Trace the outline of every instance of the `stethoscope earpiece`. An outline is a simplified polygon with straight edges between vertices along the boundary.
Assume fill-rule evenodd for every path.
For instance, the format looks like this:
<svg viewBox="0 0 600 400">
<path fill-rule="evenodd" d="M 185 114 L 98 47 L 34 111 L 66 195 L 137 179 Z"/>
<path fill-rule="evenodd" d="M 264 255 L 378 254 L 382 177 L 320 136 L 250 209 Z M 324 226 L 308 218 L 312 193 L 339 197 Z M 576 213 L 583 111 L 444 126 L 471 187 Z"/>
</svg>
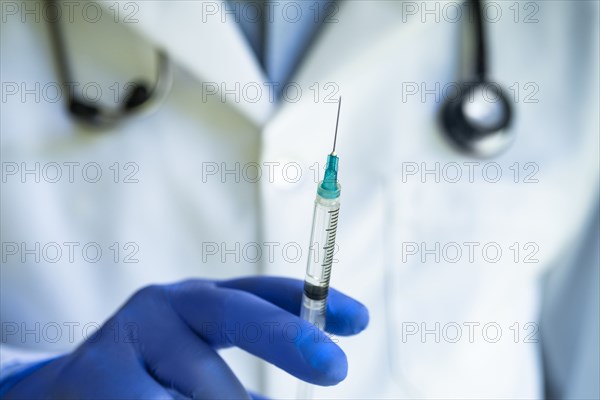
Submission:
<svg viewBox="0 0 600 400">
<path fill-rule="evenodd" d="M 79 122 L 92 126 L 100 128 L 113 126 L 117 122 L 126 116 L 134 112 L 143 105 L 146 105 L 152 97 L 152 92 L 145 83 L 135 82 L 124 97 L 119 107 L 115 109 L 111 109 L 97 106 L 91 103 L 80 100 L 77 96 L 72 96 L 69 101 L 68 106 L 69 113 Z"/>
<path fill-rule="evenodd" d="M 479 157 L 492 157 L 504 151 L 513 142 L 513 133 L 509 128 L 512 117 L 512 111 L 510 103 L 506 95 L 499 85 L 489 82 L 475 82 L 462 85 L 463 89 L 459 95 L 447 101 L 441 109 L 441 122 L 447 137 L 451 143 L 460 150 L 469 154 Z"/>
<path fill-rule="evenodd" d="M 77 119 L 83 121 L 88 121 L 95 120 L 100 113 L 98 107 L 80 101 L 73 97 L 70 100 L 68 106 L 69 112 Z"/>
<path fill-rule="evenodd" d="M 151 92 L 146 84 L 139 82 L 135 82 L 129 92 L 124 98 L 123 107 L 126 110 L 131 110 L 141 105 L 150 99 L 151 95 Z"/>
</svg>

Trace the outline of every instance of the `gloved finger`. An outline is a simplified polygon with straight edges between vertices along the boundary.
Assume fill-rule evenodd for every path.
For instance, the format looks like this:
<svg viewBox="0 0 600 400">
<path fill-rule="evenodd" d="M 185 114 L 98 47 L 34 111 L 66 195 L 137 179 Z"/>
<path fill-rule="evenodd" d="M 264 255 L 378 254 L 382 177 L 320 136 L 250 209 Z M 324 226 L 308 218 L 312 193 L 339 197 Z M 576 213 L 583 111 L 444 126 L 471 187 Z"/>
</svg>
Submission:
<svg viewBox="0 0 600 400">
<path fill-rule="evenodd" d="M 275 277 L 249 277 L 218 282 L 218 286 L 242 290 L 249 292 L 266 300 L 296 315 L 300 315 L 300 310 L 304 285 L 302 281 L 296 279 Z M 345 336 L 356 334 L 365 329 L 368 324 L 369 316 L 367 308 L 359 302 L 330 287 L 327 302 L 325 330 L 336 335 Z"/>
<path fill-rule="evenodd" d="M 333 385 L 344 379 L 347 373 L 347 360 L 342 350 L 321 331 L 311 324 L 263 299 L 244 291 L 213 286 L 209 288 L 204 284 L 192 280 L 166 287 L 171 304 L 181 317 L 192 329 L 212 346 L 221 347 L 235 345 L 281 368 L 300 379 L 320 385 Z"/>
<path fill-rule="evenodd" d="M 59 386 L 58 392 L 54 392 L 49 398 L 72 399 L 170 399 L 174 399 L 148 372 L 140 362 L 136 355 L 129 346 L 84 346 L 71 356 L 66 358 L 63 365 L 56 366 L 60 376 L 56 376 L 51 380 Z M 29 397 L 25 395 L 21 398 L 37 398 L 38 396 Z"/>
<path fill-rule="evenodd" d="M 183 321 L 178 319 L 164 324 L 162 329 L 156 329 L 145 334 L 145 340 L 147 345 L 141 348 L 142 355 L 153 376 L 166 387 L 174 389 L 188 398 L 199 399 L 250 399 L 249 395 L 230 368 L 214 349 L 195 335 Z"/>
<path fill-rule="evenodd" d="M 268 398 L 259 394 L 253 392 L 249 392 L 252 399 L 253 400 L 269 400 Z"/>
<path fill-rule="evenodd" d="M 106 380 L 98 380 L 97 384 L 93 388 L 89 387 L 87 388 L 89 396 L 77 396 L 77 398 L 102 399 L 144 399 L 169 400 L 174 398 L 142 368 L 136 369 L 120 376 L 112 375 Z"/>
<path fill-rule="evenodd" d="M 180 393 L 176 390 L 174 389 L 170 389 L 166 388 L 167 392 L 170 394 L 173 399 L 174 400 L 189 400 L 189 397 L 184 395 Z"/>
</svg>

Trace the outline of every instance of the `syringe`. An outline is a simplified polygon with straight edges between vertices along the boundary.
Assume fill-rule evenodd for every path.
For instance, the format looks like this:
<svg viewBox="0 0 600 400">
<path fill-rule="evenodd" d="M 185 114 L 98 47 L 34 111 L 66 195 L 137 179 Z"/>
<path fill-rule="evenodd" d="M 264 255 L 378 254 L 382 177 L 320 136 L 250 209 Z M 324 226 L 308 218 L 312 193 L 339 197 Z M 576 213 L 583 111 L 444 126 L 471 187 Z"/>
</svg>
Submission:
<svg viewBox="0 0 600 400">
<path fill-rule="evenodd" d="M 316 325 L 321 329 L 325 329 L 325 318 L 327 298 L 334 253 L 340 203 L 340 195 L 341 187 L 337 180 L 338 166 L 338 158 L 335 152 L 341 104 L 341 96 L 338 101 L 338 108 L 333 148 L 332 152 L 328 156 L 323 180 L 319 183 L 315 200 L 311 235 L 306 273 L 305 277 L 301 313 L 302 318 Z"/>
</svg>

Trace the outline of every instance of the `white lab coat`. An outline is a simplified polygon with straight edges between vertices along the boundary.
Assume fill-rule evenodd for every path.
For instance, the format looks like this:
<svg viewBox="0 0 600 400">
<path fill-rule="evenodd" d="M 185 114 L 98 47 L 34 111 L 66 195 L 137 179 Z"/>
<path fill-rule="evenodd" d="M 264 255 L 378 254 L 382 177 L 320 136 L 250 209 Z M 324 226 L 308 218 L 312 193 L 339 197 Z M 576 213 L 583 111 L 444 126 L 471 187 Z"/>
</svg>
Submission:
<svg viewBox="0 0 600 400">
<path fill-rule="evenodd" d="M 232 18 L 202 18 L 202 1 L 137 2 L 136 24 L 122 21 L 131 11 L 123 1 L 118 23 L 112 21 L 114 2 L 102 4 L 106 17 L 93 24 L 81 22 L 66 25 L 78 81 L 99 83 L 103 89 L 141 75 L 151 80 L 154 72 L 153 46 L 165 48 L 175 63 L 173 88 L 164 104 L 151 116 L 131 119 L 103 134 L 78 125 L 64 112 L 64 103 L 9 96 L 2 104 L 2 161 L 45 166 L 50 162 L 98 163 L 104 176 L 97 184 L 84 181 L 76 168 L 73 184 L 64 177 L 56 184 L 11 174 L 2 185 L 2 241 L 28 244 L 79 242 L 73 263 L 64 256 L 56 263 L 9 255 L 2 263 L 2 320 L 38 332 L 26 335 L 5 335 L 12 350 L 61 352 L 73 349 L 84 334 L 84 324 L 100 324 L 136 290 L 147 284 L 171 282 L 189 277 L 222 278 L 259 273 L 303 278 L 314 191 L 314 163 L 323 164 L 331 144 L 338 94 L 343 94 L 338 150 L 343 191 L 333 286 L 362 301 L 370 309 L 371 326 L 357 337 L 338 339 L 349 360 L 349 377 L 338 386 L 316 389 L 316 395 L 331 398 L 540 398 L 543 388 L 539 344 L 526 342 L 524 324 L 537 322 L 540 308 L 540 276 L 576 242 L 598 199 L 598 3 L 539 2 L 536 23 L 515 22 L 508 3 L 496 3 L 505 14 L 496 22 L 488 24 L 491 74 L 514 97 L 515 144 L 495 160 L 503 174 L 497 183 L 488 183 L 480 173 L 487 160 L 474 160 L 453 150 L 444 140 L 436 118 L 441 99 L 406 95 L 407 81 L 433 88 L 458 79 L 460 24 L 408 13 L 404 2 L 344 1 L 331 24 L 326 24 L 292 79 L 304 90 L 298 102 L 270 103 L 265 93 L 257 102 L 206 93 L 207 82 L 229 89 L 266 81 Z M 2 24 L 2 81 L 44 85 L 58 80 L 44 18 L 38 22 L 9 17 Z M 223 353 L 247 387 L 273 397 L 294 397 L 295 378 L 234 348 Z M 474 263 L 464 254 L 458 262 L 406 255 L 407 242 L 434 248 L 437 241 L 442 247 L 450 243 L 478 242 Z M 451 184 L 450 169 L 436 184 L 434 175 L 402 175 L 412 166 L 431 168 L 462 165 L 463 179 Z M 78 249 L 90 242 L 98 243 L 104 252 L 98 263 L 84 261 Z M 485 243 L 496 243 L 504 253 L 496 263 L 484 261 L 479 250 Z M 231 174 L 202 176 L 209 164 L 234 169 L 239 162 L 241 180 Z M 503 330 L 497 343 L 485 340 L 480 329 L 489 322 Z M 222 247 L 218 255 L 207 255 L 207 242 L 239 250 L 239 261 Z M 523 183 L 525 162 L 537 166 L 536 183 Z M 48 339 L 53 322 L 62 326 L 62 337 L 54 344 Z M 523 263 L 529 241 L 536 245 L 535 263 Z M 243 177 L 255 176 L 248 163 L 258 163 L 263 174 L 257 183 Z M 471 184 L 464 162 L 480 162 Z M 255 263 L 248 243 L 262 246 L 263 256 Z M 123 263 L 123 257 L 137 247 L 136 263 Z M 137 165 L 136 183 L 121 182 Z M 517 242 L 521 249 L 517 264 L 509 247 Z M 116 241 L 121 248 L 118 264 L 110 247 Z M 465 323 L 477 324 L 472 344 Z M 453 344 L 455 325 L 462 327 L 462 338 Z M 511 168 L 517 161 L 521 173 L 516 184 Z M 64 323 L 78 323 L 69 339 Z M 114 183 L 114 162 L 119 162 L 119 183 Z M 272 179 L 267 179 L 269 162 L 275 162 Z M 276 243 L 270 260 L 265 243 Z M 3 362 L 9 362 L 9 347 L 3 346 Z M 301 166 L 301 178 L 295 183 L 296 167 Z M 523 101 L 535 90 L 534 103 Z M 312 85 L 320 87 L 317 102 Z M 422 328 L 434 331 L 421 338 Z M 294 251 L 299 245 L 303 252 L 298 258 Z M 407 334 L 417 325 L 420 334 Z M 515 344 L 514 323 L 520 336 Z"/>
</svg>

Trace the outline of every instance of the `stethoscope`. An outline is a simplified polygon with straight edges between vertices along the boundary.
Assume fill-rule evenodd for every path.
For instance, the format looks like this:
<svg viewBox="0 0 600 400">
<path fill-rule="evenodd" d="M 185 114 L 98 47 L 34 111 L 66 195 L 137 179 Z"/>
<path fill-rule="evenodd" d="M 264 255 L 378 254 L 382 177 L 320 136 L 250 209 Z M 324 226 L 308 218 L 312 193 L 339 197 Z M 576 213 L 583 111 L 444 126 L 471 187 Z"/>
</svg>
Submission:
<svg viewBox="0 0 600 400">
<path fill-rule="evenodd" d="M 161 50 L 156 50 L 158 68 L 154 84 L 150 85 L 139 80 L 133 82 L 127 86 L 127 91 L 118 107 L 111 108 L 102 106 L 87 100 L 70 90 L 66 90 L 68 113 L 77 121 L 98 128 L 107 128 L 112 127 L 130 116 L 150 113 L 156 110 L 165 99 L 171 88 L 172 82 L 172 69 L 170 61 L 166 53 Z M 67 87 L 75 81 L 69 64 L 67 48 L 58 17 L 56 18 L 48 18 L 53 46 L 55 51 L 57 65 L 63 86 Z M 60 0 L 49 0 L 49 10 L 53 9 L 58 10 Z"/>
<path fill-rule="evenodd" d="M 499 154 L 513 142 L 513 133 L 509 128 L 513 114 L 511 105 L 503 89 L 496 83 L 488 80 L 486 41 L 483 18 L 483 7 L 480 0 L 467 0 L 475 9 L 472 27 L 475 44 L 473 70 L 469 76 L 456 86 L 460 89 L 456 96 L 447 99 L 440 110 L 439 121 L 450 144 L 461 152 L 478 157 L 489 157 Z M 162 50 L 157 50 L 158 67 L 156 80 L 152 86 L 138 81 L 133 83 L 121 102 L 120 106 L 115 108 L 102 107 L 68 91 L 67 99 L 68 111 L 74 119 L 85 124 L 101 128 L 111 127 L 129 117 L 147 111 L 155 110 L 169 92 L 172 80 L 172 70 L 169 58 Z M 58 18 L 49 19 L 52 39 L 55 50 L 59 72 L 63 85 L 74 82 L 69 64 L 65 42 Z M 56 7 L 59 0 L 50 0 Z"/>
<path fill-rule="evenodd" d="M 512 143 L 514 136 L 513 131 L 509 129 L 513 114 L 510 102 L 500 85 L 488 79 L 486 41 L 483 19 L 483 8 L 481 0 L 468 0 L 475 9 L 473 25 L 475 43 L 473 70 L 470 76 L 461 83 L 457 85 L 460 89 L 457 96 L 447 99 L 440 110 L 440 121 L 449 142 L 459 150 L 478 157 L 492 157 L 502 152 Z"/>
</svg>

